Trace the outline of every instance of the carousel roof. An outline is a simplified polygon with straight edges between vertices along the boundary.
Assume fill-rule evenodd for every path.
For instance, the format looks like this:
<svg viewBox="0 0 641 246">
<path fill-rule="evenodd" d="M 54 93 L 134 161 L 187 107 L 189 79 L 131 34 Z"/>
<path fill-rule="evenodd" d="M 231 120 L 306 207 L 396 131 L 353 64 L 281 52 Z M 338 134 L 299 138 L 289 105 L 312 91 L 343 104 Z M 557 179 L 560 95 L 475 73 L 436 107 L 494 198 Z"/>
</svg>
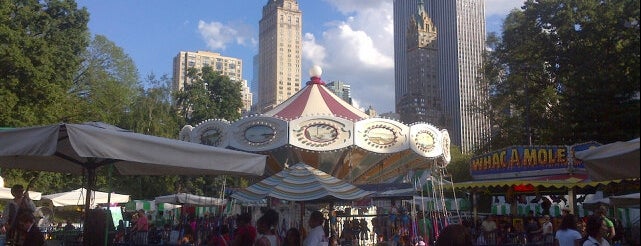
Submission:
<svg viewBox="0 0 641 246">
<path fill-rule="evenodd" d="M 341 99 L 325 87 L 325 83 L 318 77 L 312 77 L 305 87 L 287 100 L 273 109 L 263 114 L 267 116 L 282 118 L 288 121 L 305 116 L 324 115 L 329 115 L 347 119 L 353 122 L 369 118 L 369 116 L 355 107 Z"/>
<path fill-rule="evenodd" d="M 448 164 L 451 157 L 449 152 L 450 140 L 447 130 L 439 129 L 428 123 L 421 122 L 408 125 L 395 120 L 375 117 L 371 118 L 366 114 L 335 95 L 326 87 L 319 73 L 311 75 L 311 79 L 303 89 L 281 104 L 261 115 L 254 115 L 232 122 L 219 119 L 207 120 L 194 127 L 187 125 L 180 132 L 180 140 L 268 155 L 265 175 L 272 175 L 281 171 L 286 165 L 302 162 L 340 179 L 355 183 L 376 183 L 387 182 L 409 171 L 430 168 L 436 165 L 442 166 Z"/>
</svg>

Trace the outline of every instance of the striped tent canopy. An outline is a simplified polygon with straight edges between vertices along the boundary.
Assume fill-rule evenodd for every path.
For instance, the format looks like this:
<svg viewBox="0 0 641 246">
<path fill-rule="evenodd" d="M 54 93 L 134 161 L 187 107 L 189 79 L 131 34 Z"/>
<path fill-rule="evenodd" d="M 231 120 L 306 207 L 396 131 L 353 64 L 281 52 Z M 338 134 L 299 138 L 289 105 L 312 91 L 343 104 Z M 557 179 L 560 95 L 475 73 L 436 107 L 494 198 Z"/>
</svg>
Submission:
<svg viewBox="0 0 641 246">
<path fill-rule="evenodd" d="M 347 182 L 337 178 L 303 163 L 298 163 L 283 170 L 257 183 L 246 188 L 233 193 L 230 197 L 243 201 L 254 201 L 269 197 L 290 201 L 308 201 L 321 200 L 331 198 L 335 198 L 343 200 L 355 200 L 360 199 L 373 193 L 373 192 L 363 190 Z"/>
</svg>

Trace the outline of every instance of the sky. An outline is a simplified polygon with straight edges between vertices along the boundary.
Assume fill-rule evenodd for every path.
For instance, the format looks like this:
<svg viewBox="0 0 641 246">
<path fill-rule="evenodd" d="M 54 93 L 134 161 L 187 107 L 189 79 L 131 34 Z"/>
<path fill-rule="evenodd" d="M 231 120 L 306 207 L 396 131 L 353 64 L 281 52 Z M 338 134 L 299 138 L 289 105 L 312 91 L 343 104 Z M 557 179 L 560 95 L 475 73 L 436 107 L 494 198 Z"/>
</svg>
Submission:
<svg viewBox="0 0 641 246">
<path fill-rule="evenodd" d="M 189 1 L 169 0 L 144 1 L 140 0 L 77 0 L 78 7 L 86 7 L 90 14 L 89 29 L 93 35 L 103 35 L 120 47 L 132 58 L 142 79 L 153 73 L 157 77 L 164 75 L 172 76 L 172 60 L 181 51 L 206 51 L 217 52 L 224 56 L 239 58 L 243 60 L 243 78 L 251 83 L 253 75 L 252 58 L 258 51 L 258 25 L 266 0 L 193 0 Z M 313 65 L 320 65 L 323 71 L 322 80 L 327 82 L 339 80 L 351 85 L 352 98 L 356 106 L 362 109 L 372 107 L 379 113 L 392 112 L 394 108 L 393 0 L 298 0 L 303 18 L 303 39 L 302 82 L 309 79 L 309 68 Z M 500 32 L 502 21 L 509 11 L 523 5 L 523 0 L 485 0 L 486 32 Z"/>
</svg>

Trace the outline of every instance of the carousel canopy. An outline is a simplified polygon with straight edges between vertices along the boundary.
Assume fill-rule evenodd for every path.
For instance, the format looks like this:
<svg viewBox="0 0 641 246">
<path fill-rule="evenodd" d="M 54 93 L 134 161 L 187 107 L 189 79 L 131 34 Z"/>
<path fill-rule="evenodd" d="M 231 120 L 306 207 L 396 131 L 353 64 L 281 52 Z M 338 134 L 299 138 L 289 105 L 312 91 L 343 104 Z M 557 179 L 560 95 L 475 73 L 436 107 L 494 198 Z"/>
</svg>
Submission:
<svg viewBox="0 0 641 246">
<path fill-rule="evenodd" d="M 268 176 L 282 171 L 286 163 L 305 163 L 335 177 L 355 183 L 377 183 L 386 182 L 411 170 L 428 169 L 436 165 L 443 166 L 450 162 L 450 140 L 448 131 L 424 122 L 418 122 L 410 125 L 391 119 L 372 117 L 339 98 L 326 88 L 318 73 L 314 73 L 305 87 L 286 101 L 261 115 L 254 115 L 232 122 L 220 119 L 209 119 L 195 126 L 186 125 L 180 132 L 180 140 L 269 155 L 265 169 Z"/>
</svg>

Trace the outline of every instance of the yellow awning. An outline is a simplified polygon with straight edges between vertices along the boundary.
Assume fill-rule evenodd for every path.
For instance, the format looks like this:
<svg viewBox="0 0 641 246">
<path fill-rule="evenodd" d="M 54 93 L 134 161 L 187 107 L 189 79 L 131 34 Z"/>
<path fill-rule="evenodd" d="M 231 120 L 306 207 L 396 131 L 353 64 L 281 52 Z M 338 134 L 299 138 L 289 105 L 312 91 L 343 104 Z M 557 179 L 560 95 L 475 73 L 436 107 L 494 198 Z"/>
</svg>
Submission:
<svg viewBox="0 0 641 246">
<path fill-rule="evenodd" d="M 593 181 L 592 181 L 585 175 L 580 174 L 576 175 L 564 174 L 566 175 L 556 175 L 531 178 L 516 179 L 494 180 L 473 181 L 454 183 L 453 187 L 457 189 L 484 188 L 491 188 L 508 187 L 516 185 L 531 185 L 536 187 L 553 188 L 575 188 L 594 187 L 599 185 L 603 185 L 611 183 L 619 183 L 624 180 Z"/>
</svg>

